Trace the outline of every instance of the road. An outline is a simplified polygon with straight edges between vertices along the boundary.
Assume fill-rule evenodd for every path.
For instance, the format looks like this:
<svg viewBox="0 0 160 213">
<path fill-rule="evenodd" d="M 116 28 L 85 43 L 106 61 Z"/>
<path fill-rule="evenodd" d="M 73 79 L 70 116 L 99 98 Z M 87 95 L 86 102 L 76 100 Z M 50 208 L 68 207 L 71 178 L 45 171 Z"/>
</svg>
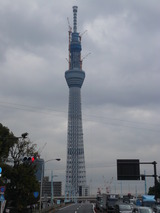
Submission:
<svg viewBox="0 0 160 213">
<path fill-rule="evenodd" d="M 55 212 L 57 213 L 95 213 L 94 209 L 93 204 L 89 203 L 77 203 L 79 204 L 74 204 L 70 205 L 58 210 L 58 211 Z"/>
</svg>

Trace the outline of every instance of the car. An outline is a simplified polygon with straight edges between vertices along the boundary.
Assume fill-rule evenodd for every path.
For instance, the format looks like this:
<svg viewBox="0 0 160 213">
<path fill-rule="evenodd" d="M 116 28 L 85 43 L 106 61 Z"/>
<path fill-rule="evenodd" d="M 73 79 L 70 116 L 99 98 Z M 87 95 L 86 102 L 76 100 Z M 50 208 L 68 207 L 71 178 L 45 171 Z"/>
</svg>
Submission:
<svg viewBox="0 0 160 213">
<path fill-rule="evenodd" d="M 157 205 L 153 207 L 153 211 L 156 213 L 160 213 L 160 205 Z"/>
<path fill-rule="evenodd" d="M 130 205 L 126 203 L 119 203 L 117 204 L 116 204 L 114 208 L 115 212 L 116 213 L 132 213 L 132 209 Z"/>
<path fill-rule="evenodd" d="M 133 209 L 135 205 L 134 203 L 130 203 L 128 204 L 132 207 L 130 208 Z"/>
<path fill-rule="evenodd" d="M 103 206 L 102 200 L 102 196 L 101 195 L 97 195 L 96 202 L 96 209 L 101 210 Z"/>
<path fill-rule="evenodd" d="M 137 206 L 133 208 L 132 213 L 153 213 L 153 212 L 152 208 L 144 206 Z"/>
</svg>

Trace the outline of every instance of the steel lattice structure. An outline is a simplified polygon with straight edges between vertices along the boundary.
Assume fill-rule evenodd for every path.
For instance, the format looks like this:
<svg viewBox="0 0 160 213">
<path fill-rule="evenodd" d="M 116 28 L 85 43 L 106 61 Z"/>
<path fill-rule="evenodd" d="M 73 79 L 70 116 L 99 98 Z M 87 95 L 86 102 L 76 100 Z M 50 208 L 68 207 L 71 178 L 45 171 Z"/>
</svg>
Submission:
<svg viewBox="0 0 160 213">
<path fill-rule="evenodd" d="M 82 122 L 81 101 L 81 89 L 83 82 L 85 78 L 85 73 L 82 69 L 81 50 L 81 38 L 77 30 L 77 13 L 78 7 L 73 5 L 73 33 L 71 27 L 69 27 L 69 70 L 65 71 L 65 76 L 69 89 L 69 95 L 68 118 L 68 126 L 67 149 L 67 157 L 66 176 L 66 180 L 65 193 L 71 196 L 76 195 L 82 195 L 82 188 L 86 186 L 86 180 L 85 159 L 84 155 L 83 134 Z"/>
</svg>

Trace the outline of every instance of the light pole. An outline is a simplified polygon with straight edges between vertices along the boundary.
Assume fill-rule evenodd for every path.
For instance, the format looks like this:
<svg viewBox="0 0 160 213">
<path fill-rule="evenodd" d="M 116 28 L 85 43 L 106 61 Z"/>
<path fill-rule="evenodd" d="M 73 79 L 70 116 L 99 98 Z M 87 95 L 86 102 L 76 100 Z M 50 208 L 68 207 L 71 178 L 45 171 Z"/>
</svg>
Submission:
<svg viewBox="0 0 160 213">
<path fill-rule="evenodd" d="M 120 193 L 122 198 L 122 181 L 117 184 L 120 184 Z"/>
<path fill-rule="evenodd" d="M 62 159 L 59 158 L 55 158 L 57 159 L 50 159 L 46 161 L 42 164 L 41 176 L 41 180 L 40 191 L 40 202 L 39 209 L 41 213 L 41 209 L 42 197 L 42 192 L 43 178 L 44 168 L 44 164 L 50 161 L 57 160 L 55 161 L 59 161 Z"/>
<path fill-rule="evenodd" d="M 51 204 L 53 207 L 54 201 L 53 203 L 54 199 L 54 195 L 53 184 L 53 177 L 56 177 L 58 176 L 56 175 L 53 176 L 53 171 L 51 171 Z"/>
</svg>

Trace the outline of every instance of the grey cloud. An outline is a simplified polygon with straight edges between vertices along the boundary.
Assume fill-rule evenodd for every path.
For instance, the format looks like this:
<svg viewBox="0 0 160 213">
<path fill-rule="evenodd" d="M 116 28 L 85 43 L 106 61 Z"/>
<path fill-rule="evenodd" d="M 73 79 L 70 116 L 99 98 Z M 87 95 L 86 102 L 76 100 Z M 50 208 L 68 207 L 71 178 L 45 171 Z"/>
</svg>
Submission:
<svg viewBox="0 0 160 213">
<path fill-rule="evenodd" d="M 159 4 L 158 0 L 136 0 L 132 1 L 124 0 L 103 0 L 99 1 L 93 0 L 82 1 L 68 0 L 55 1 L 31 0 L 13 0 L 1 0 L 0 5 L 0 70 L 1 74 L 0 83 L 0 105 L 1 123 L 7 126 L 18 136 L 23 132 L 28 131 L 31 139 L 37 143 L 38 147 L 42 147 L 45 141 L 47 145 L 42 155 L 46 160 L 57 154 L 64 159 L 60 168 L 62 181 L 65 176 L 65 170 L 67 131 L 68 89 L 63 73 L 69 68 L 66 59 L 68 55 L 68 28 L 67 17 L 69 17 L 72 26 L 72 6 L 78 4 L 78 30 L 82 33 L 87 30 L 82 39 L 82 57 L 91 52 L 89 56 L 83 60 L 83 68 L 87 74 L 82 89 L 82 109 L 84 133 L 84 141 L 88 179 L 93 179 L 92 183 L 94 190 L 103 182 L 102 175 L 110 179 L 112 175 L 116 179 L 115 168 L 110 169 L 106 167 L 98 168 L 102 165 L 115 163 L 117 158 L 139 158 L 145 160 L 158 161 L 157 168 L 159 170 L 159 131 L 160 118 L 159 105 L 160 78 L 159 73 L 160 64 L 159 55 L 159 23 L 160 17 Z M 94 167 L 94 173 L 90 166 Z"/>
</svg>

